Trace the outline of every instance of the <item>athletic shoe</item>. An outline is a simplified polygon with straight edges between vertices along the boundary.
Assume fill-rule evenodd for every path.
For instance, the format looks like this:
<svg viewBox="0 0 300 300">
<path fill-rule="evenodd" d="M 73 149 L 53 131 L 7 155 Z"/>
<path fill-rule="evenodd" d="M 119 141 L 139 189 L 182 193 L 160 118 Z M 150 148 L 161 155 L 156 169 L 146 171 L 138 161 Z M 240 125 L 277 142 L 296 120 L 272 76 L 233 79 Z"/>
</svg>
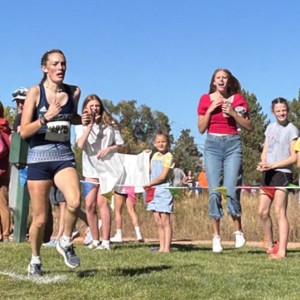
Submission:
<svg viewBox="0 0 300 300">
<path fill-rule="evenodd" d="M 234 232 L 234 233 L 236 241 L 235 244 L 235 248 L 239 248 L 243 247 L 246 243 L 246 242 L 243 232 L 239 231 L 238 231 Z"/>
<path fill-rule="evenodd" d="M 221 240 L 220 236 L 214 236 L 213 240 L 212 243 L 213 241 L 212 251 L 215 253 L 219 253 L 223 251 L 222 245 L 221 244 Z"/>
<path fill-rule="evenodd" d="M 9 243 L 10 241 L 8 236 L 4 236 L 3 239 L 3 243 Z"/>
<path fill-rule="evenodd" d="M 75 268 L 79 266 L 80 265 L 80 261 L 79 257 L 75 253 L 73 245 L 71 244 L 65 248 L 60 245 L 60 241 L 58 241 L 56 247 L 57 251 L 64 257 L 64 261 L 67 266 L 71 268 Z"/>
<path fill-rule="evenodd" d="M 71 240 L 72 240 L 79 236 L 80 235 L 79 231 L 74 231 L 73 233 L 72 231 Z"/>
<path fill-rule="evenodd" d="M 277 253 L 279 249 L 279 242 L 275 242 L 274 245 L 274 247 L 273 248 L 266 251 L 267 254 L 277 254 Z"/>
<path fill-rule="evenodd" d="M 43 275 L 42 270 L 42 264 L 34 264 L 30 263 L 28 266 L 28 276 L 33 277 L 39 277 Z"/>
<path fill-rule="evenodd" d="M 102 243 L 95 249 L 98 250 L 105 250 L 110 251 L 110 246 L 108 245 L 103 245 Z"/>
<path fill-rule="evenodd" d="M 51 240 L 47 243 L 43 243 L 42 245 L 48 247 L 56 247 L 57 243 L 57 240 Z"/>
<path fill-rule="evenodd" d="M 100 244 L 100 243 L 99 241 L 97 245 L 96 246 L 93 242 L 87 247 L 90 249 L 96 249 Z"/>
<path fill-rule="evenodd" d="M 111 239 L 110 237 L 110 242 L 118 243 L 122 243 L 122 237 L 121 237 L 117 235 L 113 236 Z"/>
<path fill-rule="evenodd" d="M 88 227 L 85 232 L 84 234 L 84 238 L 83 243 L 86 245 L 88 245 L 93 241 L 91 232 L 89 227 Z"/>
</svg>

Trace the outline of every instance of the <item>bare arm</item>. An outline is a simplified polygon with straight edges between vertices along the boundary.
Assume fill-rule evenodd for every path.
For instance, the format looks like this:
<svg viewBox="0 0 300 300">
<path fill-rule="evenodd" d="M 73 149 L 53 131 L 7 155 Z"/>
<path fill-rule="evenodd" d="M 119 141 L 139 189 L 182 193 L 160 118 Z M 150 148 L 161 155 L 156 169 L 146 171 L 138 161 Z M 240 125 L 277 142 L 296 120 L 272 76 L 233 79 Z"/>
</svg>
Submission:
<svg viewBox="0 0 300 300">
<path fill-rule="evenodd" d="M 263 145 L 263 150 L 261 154 L 261 162 L 265 163 L 267 159 L 265 158 L 267 158 L 267 154 L 268 142 L 267 138 L 266 138 Z"/>
<path fill-rule="evenodd" d="M 37 121 L 32 122 L 33 116 L 37 103 L 40 93 L 38 86 L 34 86 L 29 89 L 27 94 L 22 113 L 21 123 L 20 130 L 20 134 L 22 138 L 27 138 L 31 136 L 37 132 L 42 126 L 40 120 L 35 120 Z"/>
<path fill-rule="evenodd" d="M 73 91 L 74 107 L 73 114 L 71 122 L 72 124 L 77 125 L 81 124 L 81 117 L 78 113 L 77 111 L 78 109 L 78 104 L 81 93 L 81 91 L 79 87 L 73 87 L 72 85 L 71 90 Z"/>
<path fill-rule="evenodd" d="M 92 129 L 93 123 L 91 123 L 87 125 L 81 137 L 76 140 L 76 145 L 77 143 L 78 148 L 83 149 L 84 145 L 87 140 L 90 133 Z"/>
<path fill-rule="evenodd" d="M 297 160 L 297 169 L 300 169 L 300 154 L 299 150 L 296 154 Z"/>
</svg>

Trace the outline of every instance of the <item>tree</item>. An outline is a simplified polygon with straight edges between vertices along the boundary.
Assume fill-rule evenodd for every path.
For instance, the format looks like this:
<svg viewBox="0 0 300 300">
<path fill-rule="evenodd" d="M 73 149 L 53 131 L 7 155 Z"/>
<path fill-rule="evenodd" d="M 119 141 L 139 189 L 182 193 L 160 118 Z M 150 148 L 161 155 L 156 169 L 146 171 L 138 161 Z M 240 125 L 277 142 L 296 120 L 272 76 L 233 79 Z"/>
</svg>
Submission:
<svg viewBox="0 0 300 300">
<path fill-rule="evenodd" d="M 300 131 L 300 89 L 298 92 L 298 99 L 294 98 L 289 104 L 290 111 L 289 112 L 289 121 L 292 122 Z M 298 182 L 299 172 L 294 164 L 292 171 L 293 171 L 293 176 L 295 184 L 297 184 L 298 186 L 299 180 Z"/>
<path fill-rule="evenodd" d="M 4 117 L 7 119 L 10 126 L 12 129 L 13 123 L 17 114 L 17 109 L 11 106 L 7 106 L 5 107 L 4 108 Z"/>
<path fill-rule="evenodd" d="M 240 133 L 241 138 L 243 147 L 243 160 L 244 180 L 244 184 L 250 185 L 255 184 L 259 182 L 261 176 L 260 172 L 256 170 L 257 163 L 260 161 L 260 157 L 263 143 L 264 139 L 264 132 L 266 127 L 269 123 L 269 120 L 267 120 L 267 115 L 262 113 L 262 108 L 260 104 L 259 104 L 255 95 L 246 91 L 243 91 L 243 94 L 249 106 L 249 114 L 252 124 L 252 131 L 241 130 Z"/>
<path fill-rule="evenodd" d="M 122 134 L 123 138 L 127 144 L 129 144 L 131 154 L 132 153 L 138 153 L 148 148 L 152 148 L 154 135 L 157 130 L 162 130 L 169 133 L 171 129 L 168 117 L 163 113 L 159 111 L 153 111 L 150 107 L 143 105 L 136 107 L 137 101 L 133 100 L 128 101 L 122 100 L 117 105 L 113 105 L 111 101 L 103 100 L 104 104 L 107 110 L 115 116 L 118 120 L 122 128 Z M 170 136 L 172 142 L 172 135 L 171 137 Z"/>
<path fill-rule="evenodd" d="M 186 172 L 190 170 L 194 173 L 199 172 L 201 167 L 200 154 L 198 149 L 195 143 L 194 142 L 194 137 L 190 135 L 190 131 L 189 129 L 185 129 L 181 131 L 181 134 L 177 141 L 175 141 L 174 146 L 172 150 L 174 157 L 175 162 L 178 167 L 186 171 Z"/>
<path fill-rule="evenodd" d="M 289 119 L 300 131 L 300 91 L 299 89 L 298 95 L 298 99 L 294 98 L 289 104 L 290 111 L 289 115 Z"/>
</svg>

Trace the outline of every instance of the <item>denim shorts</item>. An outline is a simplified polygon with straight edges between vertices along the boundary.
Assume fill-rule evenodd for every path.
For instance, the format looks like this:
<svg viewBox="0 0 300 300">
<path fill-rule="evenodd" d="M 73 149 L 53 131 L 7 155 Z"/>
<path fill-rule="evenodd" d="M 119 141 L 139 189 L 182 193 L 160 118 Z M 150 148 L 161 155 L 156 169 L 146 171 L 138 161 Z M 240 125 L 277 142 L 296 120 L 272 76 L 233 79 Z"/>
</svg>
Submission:
<svg viewBox="0 0 300 300">
<path fill-rule="evenodd" d="M 52 180 L 57 173 L 62 170 L 69 167 L 76 168 L 74 160 L 69 160 L 67 161 L 61 161 L 43 162 L 28 164 L 28 168 L 27 179 L 30 180 Z"/>
</svg>

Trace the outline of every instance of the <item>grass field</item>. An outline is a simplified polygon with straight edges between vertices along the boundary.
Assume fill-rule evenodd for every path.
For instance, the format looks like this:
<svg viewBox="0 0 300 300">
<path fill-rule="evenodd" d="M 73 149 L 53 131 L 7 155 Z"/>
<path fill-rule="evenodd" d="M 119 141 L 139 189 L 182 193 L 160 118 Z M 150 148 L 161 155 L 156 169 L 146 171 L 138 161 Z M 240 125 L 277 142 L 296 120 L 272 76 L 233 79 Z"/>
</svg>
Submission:
<svg viewBox="0 0 300 300">
<path fill-rule="evenodd" d="M 54 248 L 42 248 L 43 267 L 45 274 L 42 280 L 36 281 L 27 277 L 26 269 L 30 256 L 30 247 L 28 243 L 17 244 L 12 243 L 1 245 L 0 269 L 1 299 L 146 299 L 275 299 L 299 299 L 300 293 L 300 249 L 291 249 L 288 254 L 288 258 L 281 261 L 268 261 L 265 249 L 257 247 L 247 247 L 237 250 L 231 245 L 225 245 L 223 254 L 213 254 L 210 245 L 193 245 L 173 244 L 173 250 L 170 254 L 153 253 L 149 250 L 154 244 L 125 243 L 113 245 L 111 251 L 90 250 L 82 244 L 76 245 L 76 250 L 81 259 L 81 267 L 74 271 L 67 268 L 63 263 L 62 257 L 58 254 Z"/>
<path fill-rule="evenodd" d="M 81 259 L 81 267 L 75 270 L 70 270 L 64 265 L 62 257 L 52 248 L 42 247 L 42 259 L 45 276 L 37 281 L 27 277 L 27 268 L 31 252 L 29 243 L 14 244 L 16 243 L 0 244 L 0 282 L 1 286 L 0 299 L 145 299 L 230 299 L 300 299 L 300 248 L 289 248 L 288 258 L 281 261 L 268 261 L 264 248 L 247 246 L 237 251 L 232 244 L 224 242 L 224 252 L 220 254 L 212 254 L 210 242 L 203 245 L 203 241 L 210 241 L 212 237 L 211 226 L 207 211 L 208 203 L 207 194 L 203 193 L 197 198 L 183 198 L 175 201 L 175 212 L 172 216 L 174 231 L 174 240 L 171 254 L 151 253 L 150 248 L 156 246 L 152 242 L 157 236 L 151 213 L 147 212 L 143 203 L 139 201 L 137 207 L 143 233 L 148 242 L 144 243 L 127 242 L 122 244 L 112 245 L 112 251 L 90 250 L 81 243 L 76 243 L 76 251 Z M 259 219 L 257 215 L 258 197 L 244 192 L 242 198 L 244 231 L 248 241 L 257 241 L 256 245 L 261 245 L 262 236 Z M 290 222 L 290 242 L 300 242 L 300 213 L 297 195 L 290 194 L 289 199 L 288 215 Z M 226 215 L 222 221 L 222 241 L 234 241 L 232 220 Z M 124 237 L 134 239 L 134 232 L 129 218 L 124 208 Z M 79 221 L 77 228 L 83 231 L 85 227 Z M 181 241 L 190 241 L 184 244 L 178 242 Z M 274 221 L 275 233 L 277 228 Z"/>
</svg>

